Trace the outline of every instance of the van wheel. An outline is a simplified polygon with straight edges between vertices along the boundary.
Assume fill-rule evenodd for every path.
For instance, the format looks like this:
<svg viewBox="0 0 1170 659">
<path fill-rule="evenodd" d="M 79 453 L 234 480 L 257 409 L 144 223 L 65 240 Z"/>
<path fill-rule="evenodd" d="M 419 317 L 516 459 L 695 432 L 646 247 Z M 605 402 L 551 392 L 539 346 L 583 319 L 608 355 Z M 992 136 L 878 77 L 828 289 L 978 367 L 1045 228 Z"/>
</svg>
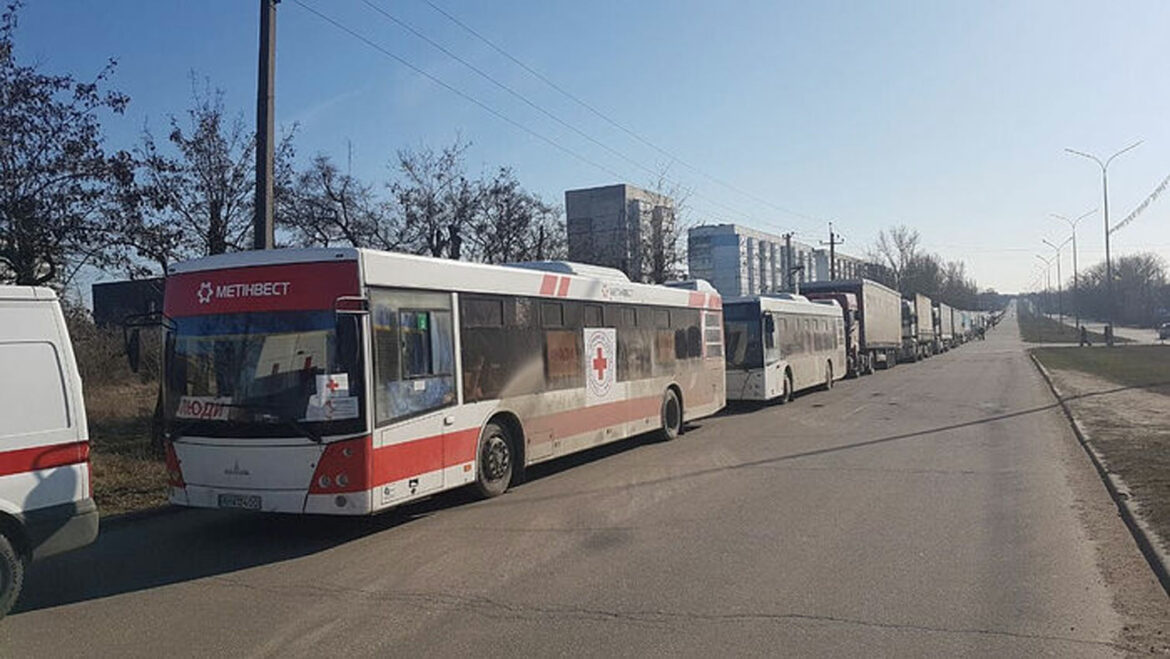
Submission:
<svg viewBox="0 0 1170 659">
<path fill-rule="evenodd" d="M 4 617 L 15 604 L 22 588 L 24 572 L 24 563 L 6 536 L 0 534 L 0 618 Z"/>
<path fill-rule="evenodd" d="M 661 430 L 659 431 L 661 439 L 668 441 L 675 439 L 681 434 L 682 426 L 682 407 L 677 394 L 673 389 L 667 389 L 664 396 L 660 412 L 661 418 Z"/>
<path fill-rule="evenodd" d="M 476 491 L 484 498 L 490 498 L 498 496 L 506 491 L 512 478 L 516 453 L 513 439 L 505 428 L 493 422 L 486 425 L 483 432 L 477 457 L 477 474 L 475 484 Z"/>
<path fill-rule="evenodd" d="M 825 382 L 822 388 L 824 391 L 828 391 L 832 389 L 834 381 L 833 378 L 833 368 L 831 362 L 826 362 L 826 377 Z"/>
</svg>

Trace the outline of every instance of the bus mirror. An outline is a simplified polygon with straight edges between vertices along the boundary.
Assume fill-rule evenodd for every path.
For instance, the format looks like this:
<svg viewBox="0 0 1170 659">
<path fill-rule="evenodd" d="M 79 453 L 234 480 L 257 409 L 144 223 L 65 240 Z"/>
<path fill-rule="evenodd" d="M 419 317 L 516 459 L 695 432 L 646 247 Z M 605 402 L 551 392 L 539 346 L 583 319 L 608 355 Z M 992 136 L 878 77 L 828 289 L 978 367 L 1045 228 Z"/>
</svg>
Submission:
<svg viewBox="0 0 1170 659">
<path fill-rule="evenodd" d="M 360 316 L 344 312 L 336 314 L 337 352 L 343 363 L 355 363 L 359 355 L 358 330 Z"/>
<path fill-rule="evenodd" d="M 125 351 L 131 371 L 135 373 L 139 371 L 141 355 L 141 344 L 140 329 L 136 327 L 129 331 L 125 341 Z"/>
<path fill-rule="evenodd" d="M 775 330 L 775 324 L 774 317 L 770 314 L 764 314 L 764 325 L 765 333 L 769 335 L 773 334 Z"/>
</svg>

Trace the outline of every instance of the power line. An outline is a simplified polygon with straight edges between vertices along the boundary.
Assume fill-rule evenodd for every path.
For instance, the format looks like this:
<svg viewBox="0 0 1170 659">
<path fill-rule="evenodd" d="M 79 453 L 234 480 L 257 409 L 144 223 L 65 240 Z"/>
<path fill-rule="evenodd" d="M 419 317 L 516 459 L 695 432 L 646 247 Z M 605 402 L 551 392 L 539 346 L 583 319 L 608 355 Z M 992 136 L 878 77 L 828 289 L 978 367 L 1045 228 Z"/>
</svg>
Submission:
<svg viewBox="0 0 1170 659">
<path fill-rule="evenodd" d="M 406 60 L 339 22 L 299 0 L 292 0 L 299 6 L 323 20 L 411 70 L 464 99 L 512 126 L 581 161 L 620 179 L 622 175 L 599 163 L 512 119 L 470 95 L 458 89 Z"/>
<path fill-rule="evenodd" d="M 665 181 L 679 187 L 686 187 L 681 182 L 672 180 L 655 170 L 590 135 L 496 78 L 429 37 L 403 20 L 397 17 L 369 0 L 362 0 L 363 4 L 404 29 L 507 93 L 555 122 L 620 159 L 652 176 L 659 176 Z M 703 199 L 730 212 L 755 221 L 752 215 L 694 191 L 694 195 Z"/>
<path fill-rule="evenodd" d="M 421 0 L 428 6 L 539 80 L 587 110 L 613 127 L 623 132 L 639 142 L 715 183 L 781 212 L 813 222 L 820 223 L 821 219 L 781 206 L 711 175 L 635 132 L 526 64 L 492 41 L 448 12 L 429 0 Z"/>
</svg>

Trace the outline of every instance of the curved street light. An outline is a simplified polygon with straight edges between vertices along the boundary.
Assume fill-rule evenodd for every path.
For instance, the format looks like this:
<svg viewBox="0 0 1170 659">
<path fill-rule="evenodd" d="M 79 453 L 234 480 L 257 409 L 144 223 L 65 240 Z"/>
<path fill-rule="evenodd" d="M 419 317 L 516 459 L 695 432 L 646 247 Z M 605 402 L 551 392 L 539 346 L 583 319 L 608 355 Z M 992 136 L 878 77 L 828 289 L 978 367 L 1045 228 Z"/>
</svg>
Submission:
<svg viewBox="0 0 1170 659">
<path fill-rule="evenodd" d="M 1107 170 L 1110 163 L 1117 157 L 1139 146 L 1143 142 L 1140 140 L 1108 157 L 1104 162 L 1100 159 L 1093 155 L 1068 148 L 1064 149 L 1068 153 L 1090 159 L 1097 163 L 1101 169 L 1102 175 L 1106 266 L 1106 273 L 1108 298 L 1108 328 L 1106 332 L 1107 344 L 1112 345 L 1112 327 L 1114 323 L 1115 309 L 1112 269 L 1110 255 L 1110 238 Z"/>
<path fill-rule="evenodd" d="M 1074 278 L 1073 304 L 1072 304 L 1075 316 L 1075 325 L 1079 331 L 1080 326 L 1079 307 L 1079 280 L 1077 260 L 1076 231 L 1077 224 L 1082 220 L 1095 213 L 1098 210 L 1095 208 L 1074 219 L 1070 219 L 1064 216 L 1050 212 L 1051 217 L 1062 220 L 1070 226 L 1071 231 L 1073 272 Z"/>
</svg>

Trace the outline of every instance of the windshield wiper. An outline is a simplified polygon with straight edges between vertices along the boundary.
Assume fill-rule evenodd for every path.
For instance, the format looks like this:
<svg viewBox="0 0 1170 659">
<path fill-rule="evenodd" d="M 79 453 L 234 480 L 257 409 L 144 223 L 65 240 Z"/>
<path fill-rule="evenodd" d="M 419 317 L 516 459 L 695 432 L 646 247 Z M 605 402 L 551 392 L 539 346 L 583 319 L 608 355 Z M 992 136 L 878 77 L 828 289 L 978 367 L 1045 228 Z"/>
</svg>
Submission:
<svg viewBox="0 0 1170 659">
<path fill-rule="evenodd" d="M 294 418 L 289 417 L 285 417 L 279 414 L 275 414 L 275 420 L 290 427 L 303 436 L 318 444 L 324 443 L 322 435 Z M 280 407 L 273 405 L 247 404 L 241 403 L 216 403 L 221 406 L 255 411 L 259 410 L 268 412 L 279 411 Z M 189 427 L 194 419 L 176 428 L 184 428 Z"/>
</svg>

